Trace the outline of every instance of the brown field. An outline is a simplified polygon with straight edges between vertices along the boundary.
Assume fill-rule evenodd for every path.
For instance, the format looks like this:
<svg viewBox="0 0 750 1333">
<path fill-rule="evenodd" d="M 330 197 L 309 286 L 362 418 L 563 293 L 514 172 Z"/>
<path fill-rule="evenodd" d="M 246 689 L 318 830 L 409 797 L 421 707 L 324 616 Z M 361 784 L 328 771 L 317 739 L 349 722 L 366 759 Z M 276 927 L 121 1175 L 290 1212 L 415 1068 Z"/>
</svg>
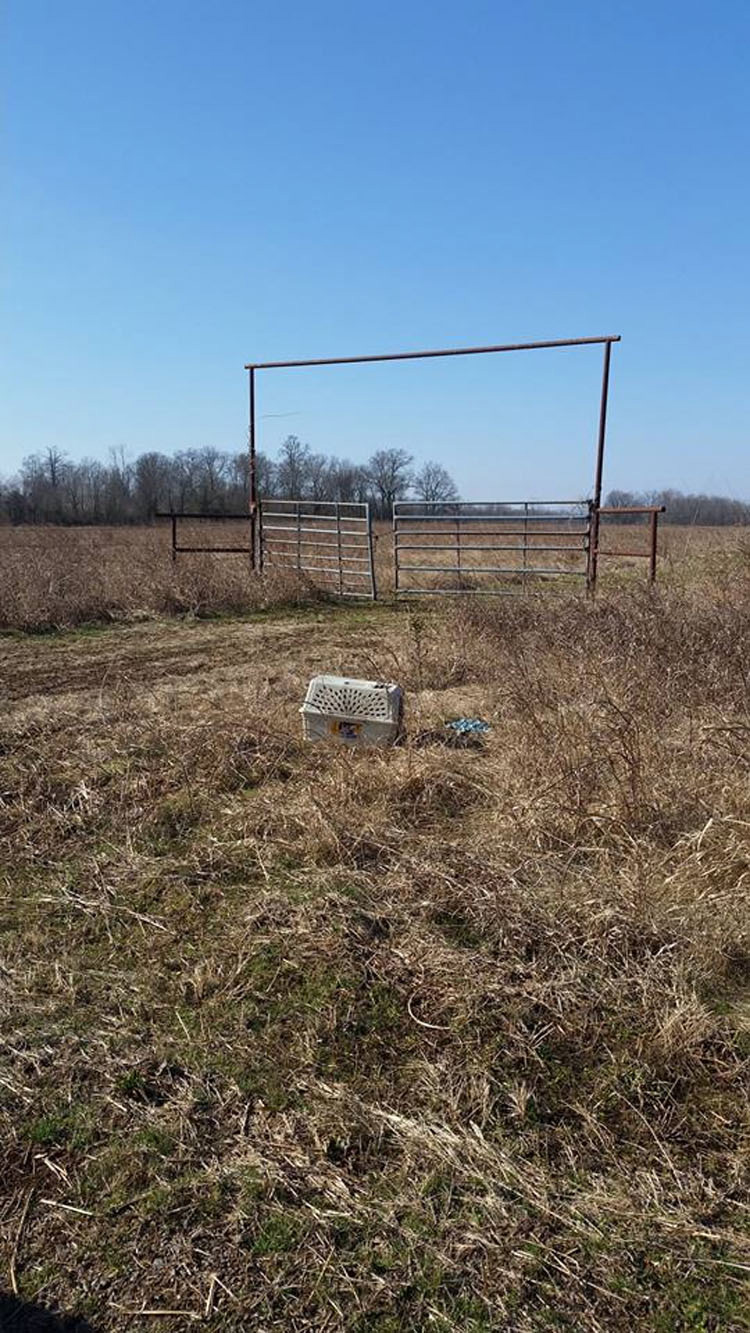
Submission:
<svg viewBox="0 0 750 1333">
<path fill-rule="evenodd" d="M 743 531 L 665 528 L 660 585 L 647 588 L 644 562 L 611 561 L 594 603 L 561 585 L 494 601 L 331 606 L 294 578 L 249 581 L 241 557 L 183 557 L 172 570 L 165 531 L 1 531 L 0 642 L 0 1226 L 4 1289 L 20 1302 L 85 1318 L 89 1333 L 188 1329 L 376 1333 L 509 1330 L 740 1330 L 748 1328 L 750 1112 L 750 551 Z M 298 710 L 309 677 L 322 670 L 398 679 L 407 691 L 407 741 L 379 753 L 303 745 Z M 493 724 L 485 745 L 459 750 L 442 744 L 444 720 L 468 712 Z M 385 587 L 389 560 L 385 532 L 377 556 Z M 0 1295 L 0 1327 L 11 1327 L 10 1302 Z M 108 628 L 49 629 L 112 620 Z"/>
<path fill-rule="evenodd" d="M 37 527 L 0 527 L 0 629 L 44 630 L 101 622 L 142 620 L 169 615 L 203 617 L 216 614 L 251 612 L 320 600 L 326 594 L 307 577 L 299 578 L 293 570 L 268 568 L 262 580 L 248 578 L 248 559 L 241 555 L 180 555 L 172 565 L 168 522 L 151 527 L 77 528 Z M 745 528 L 692 528 L 663 526 L 659 538 L 659 577 L 671 585 L 685 585 L 731 567 L 750 547 L 750 532 Z M 179 529 L 180 545 L 246 545 L 249 523 L 182 522 Z M 389 599 L 394 587 L 391 525 L 381 522 L 375 528 L 375 561 L 379 594 Z M 603 587 L 647 579 L 647 560 L 608 557 L 601 560 L 600 576 Z M 602 547 L 607 550 L 648 549 L 646 526 L 627 527 L 609 522 L 603 524 Z M 581 553 L 539 558 L 556 562 L 562 570 L 584 567 Z M 471 563 L 492 563 L 488 556 L 464 553 L 465 582 L 471 583 Z M 425 587 L 451 583 L 451 577 L 421 576 Z M 521 554 L 503 552 L 502 563 L 521 567 Z M 472 580 L 477 589 L 493 582 L 483 576 Z M 513 578 L 494 582 L 513 588 Z M 584 580 L 567 579 L 576 586 Z"/>
</svg>

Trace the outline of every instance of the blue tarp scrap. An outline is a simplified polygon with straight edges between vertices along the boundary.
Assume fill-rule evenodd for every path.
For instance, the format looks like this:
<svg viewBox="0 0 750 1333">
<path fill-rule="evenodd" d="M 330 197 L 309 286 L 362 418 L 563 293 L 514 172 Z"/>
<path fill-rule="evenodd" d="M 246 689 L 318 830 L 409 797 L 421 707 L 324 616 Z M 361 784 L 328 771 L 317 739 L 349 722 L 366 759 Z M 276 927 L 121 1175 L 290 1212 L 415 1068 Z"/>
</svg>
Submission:
<svg viewBox="0 0 750 1333">
<path fill-rule="evenodd" d="M 463 717 L 447 721 L 445 725 L 461 735 L 479 733 L 483 733 L 490 730 L 490 724 L 479 718 L 474 718 Z"/>
</svg>

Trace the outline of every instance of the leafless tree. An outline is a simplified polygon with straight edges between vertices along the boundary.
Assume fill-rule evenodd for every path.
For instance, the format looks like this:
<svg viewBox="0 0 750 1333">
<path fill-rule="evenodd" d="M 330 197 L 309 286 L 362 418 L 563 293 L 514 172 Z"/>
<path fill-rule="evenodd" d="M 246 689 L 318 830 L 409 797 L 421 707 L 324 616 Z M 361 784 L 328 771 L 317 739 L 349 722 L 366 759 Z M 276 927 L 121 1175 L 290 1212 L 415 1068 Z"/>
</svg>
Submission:
<svg viewBox="0 0 750 1333">
<path fill-rule="evenodd" d="M 368 480 L 373 492 L 377 508 L 381 516 L 388 516 L 392 511 L 394 502 L 405 497 L 411 485 L 412 477 L 410 469 L 413 459 L 407 451 L 399 448 L 384 448 L 373 454 L 368 463 L 366 471 Z"/>
<path fill-rule="evenodd" d="M 55 447 L 48 447 L 44 453 L 43 466 L 49 484 L 52 489 L 56 489 L 61 483 L 67 460 L 64 453 Z"/>
<path fill-rule="evenodd" d="M 436 462 L 426 462 L 414 478 L 413 487 L 416 498 L 429 503 L 439 504 L 455 503 L 459 498 L 458 490 L 452 478 L 444 466 Z"/>
<path fill-rule="evenodd" d="M 279 494 L 287 498 L 303 498 L 306 493 L 309 471 L 310 447 L 294 435 L 289 435 L 283 442 L 279 451 L 276 480 Z"/>
</svg>

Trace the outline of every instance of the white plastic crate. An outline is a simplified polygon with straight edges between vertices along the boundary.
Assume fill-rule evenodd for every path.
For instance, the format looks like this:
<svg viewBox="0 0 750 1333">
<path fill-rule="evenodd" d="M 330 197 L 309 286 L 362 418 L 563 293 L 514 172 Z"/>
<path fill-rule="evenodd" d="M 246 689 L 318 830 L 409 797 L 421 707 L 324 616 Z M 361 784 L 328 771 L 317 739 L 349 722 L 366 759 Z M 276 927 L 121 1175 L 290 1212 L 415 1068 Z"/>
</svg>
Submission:
<svg viewBox="0 0 750 1333">
<path fill-rule="evenodd" d="M 329 739 L 353 746 L 389 745 L 395 741 L 401 730 L 403 699 L 402 689 L 396 684 L 352 679 L 330 675 L 318 675 L 311 680 L 301 710 L 305 740 L 314 741 Z"/>
</svg>

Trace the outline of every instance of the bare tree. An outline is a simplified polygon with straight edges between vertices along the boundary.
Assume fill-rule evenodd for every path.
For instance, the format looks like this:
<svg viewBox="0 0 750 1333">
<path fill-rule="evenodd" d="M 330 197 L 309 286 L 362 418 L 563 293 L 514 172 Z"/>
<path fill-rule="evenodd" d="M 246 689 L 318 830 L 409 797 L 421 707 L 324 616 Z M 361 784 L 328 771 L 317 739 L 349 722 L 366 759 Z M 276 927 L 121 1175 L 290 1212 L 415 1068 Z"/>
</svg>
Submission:
<svg viewBox="0 0 750 1333">
<path fill-rule="evenodd" d="M 76 469 L 81 475 L 83 492 L 85 496 L 84 507 L 84 521 L 95 523 L 103 522 L 105 496 L 107 488 L 108 471 L 106 465 L 97 460 L 85 459 L 76 465 Z"/>
<path fill-rule="evenodd" d="M 29 511 L 33 521 L 46 522 L 62 522 L 65 517 L 65 499 L 62 488 L 62 483 L 65 472 L 69 465 L 64 454 L 56 448 L 49 447 L 43 455 L 32 455 L 23 460 L 21 471 L 21 483 L 29 505 Z"/>
<path fill-rule="evenodd" d="M 131 505 L 132 468 L 126 459 L 124 446 L 110 449 L 110 461 L 106 471 L 105 512 L 107 521 L 112 523 L 125 522 L 132 520 Z"/>
<path fill-rule="evenodd" d="M 57 448 L 51 446 L 44 452 L 43 467 L 50 487 L 54 490 L 60 485 L 67 460 L 65 454 Z"/>
<path fill-rule="evenodd" d="M 325 454 L 310 453 L 307 460 L 307 476 L 306 480 L 307 492 L 311 500 L 326 501 L 334 498 L 331 460 Z"/>
<path fill-rule="evenodd" d="M 134 501 L 136 512 L 141 519 L 150 521 L 160 507 L 168 505 L 168 487 L 167 482 L 171 460 L 157 452 L 147 452 L 137 457 L 133 469 L 133 479 Z"/>
<path fill-rule="evenodd" d="M 330 473 L 331 497 L 342 502 L 366 502 L 371 494 L 365 468 L 346 459 L 338 459 L 332 458 L 329 465 Z"/>
<path fill-rule="evenodd" d="M 386 448 L 378 451 L 370 458 L 366 470 L 369 483 L 375 496 L 378 510 L 382 517 L 388 516 L 392 511 L 394 502 L 404 498 L 410 488 L 412 479 L 410 468 L 413 460 L 411 455 L 403 449 L 395 448 Z"/>
<path fill-rule="evenodd" d="M 225 506 L 228 479 L 230 471 L 228 456 L 212 446 L 205 446 L 198 451 L 197 458 L 199 485 L 199 507 L 201 512 L 221 511 Z"/>
<path fill-rule="evenodd" d="M 455 503 L 459 498 L 458 490 L 452 478 L 446 469 L 440 463 L 427 461 L 413 479 L 413 487 L 416 497 L 421 500 L 429 503 L 440 504 Z"/>
<path fill-rule="evenodd" d="M 301 498 L 305 496 L 309 478 L 310 446 L 301 442 L 295 435 L 289 435 L 282 444 L 279 451 L 279 460 L 277 466 L 277 483 L 280 495 L 289 498 Z"/>
</svg>

